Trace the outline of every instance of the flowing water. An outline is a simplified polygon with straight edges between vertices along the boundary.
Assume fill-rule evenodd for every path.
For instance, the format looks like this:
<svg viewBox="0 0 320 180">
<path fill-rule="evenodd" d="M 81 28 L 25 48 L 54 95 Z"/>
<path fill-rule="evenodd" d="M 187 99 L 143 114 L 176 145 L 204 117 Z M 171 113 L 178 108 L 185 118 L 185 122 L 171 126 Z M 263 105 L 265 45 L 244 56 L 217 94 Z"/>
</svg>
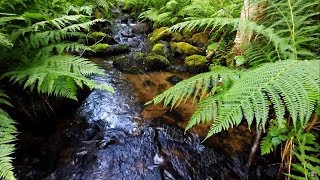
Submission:
<svg viewBox="0 0 320 180">
<path fill-rule="evenodd" d="M 213 146 L 209 147 L 202 144 L 199 136 L 193 133 L 184 134 L 182 128 L 185 124 L 187 119 L 195 108 L 191 105 L 185 105 L 175 114 L 159 107 L 152 110 L 143 104 L 152 97 L 167 88 L 168 84 L 159 86 L 159 81 L 155 78 L 177 76 L 185 78 L 191 75 L 184 73 L 160 72 L 151 72 L 143 74 L 135 73 L 125 73 L 113 67 L 114 58 L 121 56 L 127 57 L 137 52 L 144 51 L 147 40 L 145 35 L 131 33 L 132 21 L 127 19 L 126 22 L 120 19 L 113 30 L 115 39 L 119 44 L 127 44 L 131 49 L 131 53 L 91 59 L 105 69 L 107 75 L 91 77 L 98 82 L 110 85 L 115 89 L 115 94 L 99 90 L 93 90 L 78 110 L 74 121 L 59 137 L 64 144 L 57 156 L 53 161 L 53 165 L 44 173 L 37 170 L 27 173 L 22 168 L 17 172 L 21 179 L 71 179 L 75 180 L 108 179 L 123 179 L 127 180 L 140 179 L 156 180 L 161 179 L 197 179 L 201 180 L 210 179 L 263 179 L 270 179 L 274 174 L 274 167 L 269 165 L 256 167 L 248 176 L 245 172 L 243 159 L 236 155 L 230 156 L 230 154 L 224 153 Z"/>
</svg>

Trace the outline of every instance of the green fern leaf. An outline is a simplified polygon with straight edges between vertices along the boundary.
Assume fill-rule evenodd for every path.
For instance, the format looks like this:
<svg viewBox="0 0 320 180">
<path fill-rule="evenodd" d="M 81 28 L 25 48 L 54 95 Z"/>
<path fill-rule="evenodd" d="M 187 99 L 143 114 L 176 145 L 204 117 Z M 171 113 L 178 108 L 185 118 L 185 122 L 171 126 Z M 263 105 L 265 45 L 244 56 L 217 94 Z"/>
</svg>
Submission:
<svg viewBox="0 0 320 180">
<path fill-rule="evenodd" d="M 211 117 L 214 118 L 218 118 L 217 122 L 213 124 L 211 129 L 208 134 L 208 137 L 214 134 L 240 123 L 244 115 L 247 119 L 246 113 L 247 109 L 245 104 L 252 104 L 254 111 L 254 116 L 258 124 L 262 124 L 263 128 L 267 120 L 269 109 L 268 100 L 269 98 L 273 99 L 272 103 L 275 107 L 277 119 L 283 119 L 283 109 L 286 108 L 289 112 L 293 121 L 294 127 L 299 122 L 302 127 L 305 127 L 311 116 L 314 109 L 314 107 L 320 96 L 320 85 L 319 78 L 320 64 L 319 60 L 314 60 L 312 61 L 288 61 L 273 63 L 269 63 L 262 66 L 245 74 L 237 81 L 233 85 L 228 92 L 225 93 L 220 103 L 218 113 L 218 117 Z M 278 97 L 274 95 L 278 93 Z M 282 97 L 282 99 L 277 98 Z"/>
<path fill-rule="evenodd" d="M 11 180 L 16 179 L 14 178 L 12 160 L 11 154 L 12 155 L 15 149 L 13 142 L 14 141 L 16 140 L 15 133 L 16 135 L 17 131 L 14 125 L 15 124 L 13 120 L 10 117 L 4 110 L 0 109 L 0 165 L 1 163 L 0 170 L 0 178 Z M 0 92 L 0 103 L 3 103 L 11 106 L 7 99 L 9 98 L 6 94 L 1 91 Z"/>
</svg>

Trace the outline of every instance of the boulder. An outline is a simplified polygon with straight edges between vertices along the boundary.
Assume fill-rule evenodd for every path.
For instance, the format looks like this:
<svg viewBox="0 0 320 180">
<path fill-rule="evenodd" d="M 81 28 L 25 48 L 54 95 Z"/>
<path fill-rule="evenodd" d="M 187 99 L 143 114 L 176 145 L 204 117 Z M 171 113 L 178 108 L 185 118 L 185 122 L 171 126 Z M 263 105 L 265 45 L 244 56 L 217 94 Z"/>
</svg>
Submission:
<svg viewBox="0 0 320 180">
<path fill-rule="evenodd" d="M 87 39 L 87 43 L 88 45 L 92 45 L 99 41 L 100 43 L 104 43 L 107 44 L 112 45 L 117 43 L 112 36 L 103 32 L 92 32 L 88 34 Z"/>
<path fill-rule="evenodd" d="M 157 29 L 152 32 L 150 36 L 150 40 L 151 42 L 155 42 L 159 40 L 162 40 L 167 39 L 171 37 L 172 33 L 170 32 L 168 27 L 162 27 L 158 29 Z"/>
<path fill-rule="evenodd" d="M 192 44 L 193 43 L 198 47 L 202 47 L 207 43 L 210 38 L 209 32 L 199 32 L 201 33 L 197 33 L 193 35 L 191 39 L 192 40 Z"/>
<path fill-rule="evenodd" d="M 132 30 L 132 33 L 142 34 L 146 34 L 150 32 L 151 28 L 148 23 L 144 22 L 138 22 L 138 23 L 131 26 Z"/>
<path fill-rule="evenodd" d="M 180 42 L 174 43 L 173 41 L 170 45 L 171 50 L 175 52 L 177 52 L 183 55 L 187 55 L 187 56 L 195 54 L 200 54 L 201 52 L 198 48 L 192 45 L 185 42 Z"/>
<path fill-rule="evenodd" d="M 206 57 L 201 55 L 192 55 L 185 58 L 185 64 L 189 72 L 196 73 L 198 73 L 203 72 L 207 70 L 207 67 L 208 61 Z"/>
<path fill-rule="evenodd" d="M 169 57 L 169 51 L 167 47 L 166 48 L 165 44 L 161 43 L 158 43 L 154 45 L 151 51 L 154 53 L 167 57 Z"/>
<path fill-rule="evenodd" d="M 146 61 L 145 63 L 147 67 L 147 68 L 152 69 L 160 69 L 165 68 L 170 65 L 170 64 L 169 60 L 165 57 L 164 56 L 151 52 L 153 53 L 151 53 L 146 57 Z"/>
<path fill-rule="evenodd" d="M 174 32 L 173 31 L 171 40 L 175 42 L 178 42 L 183 41 L 184 37 L 179 33 L 178 32 Z"/>
<path fill-rule="evenodd" d="M 91 46 L 92 50 L 96 53 L 102 53 L 106 51 L 106 50 L 110 48 L 110 45 L 105 43 L 97 43 L 99 44 L 95 44 Z"/>
<path fill-rule="evenodd" d="M 94 52 L 93 53 L 89 53 L 85 54 L 88 56 L 92 55 L 99 56 L 113 55 L 122 54 L 130 52 L 128 45 L 120 44 L 111 45 L 103 43 L 99 43 L 97 44 L 91 46 L 91 47 Z"/>
<path fill-rule="evenodd" d="M 140 52 L 133 52 L 131 53 L 126 55 L 122 55 L 116 56 L 113 60 L 113 66 L 118 69 L 122 71 L 124 71 L 132 73 L 136 73 L 142 71 L 144 68 L 144 63 L 143 65 L 144 59 L 144 54 Z"/>
</svg>

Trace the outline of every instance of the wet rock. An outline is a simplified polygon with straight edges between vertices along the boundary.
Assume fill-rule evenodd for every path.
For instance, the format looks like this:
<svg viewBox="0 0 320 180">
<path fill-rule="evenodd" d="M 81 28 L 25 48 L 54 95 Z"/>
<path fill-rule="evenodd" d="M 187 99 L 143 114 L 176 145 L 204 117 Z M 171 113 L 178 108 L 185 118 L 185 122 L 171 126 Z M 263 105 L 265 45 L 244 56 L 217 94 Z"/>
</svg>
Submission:
<svg viewBox="0 0 320 180">
<path fill-rule="evenodd" d="M 109 55 L 115 55 L 122 54 L 130 52 L 130 49 L 128 45 L 123 44 L 119 44 L 109 45 L 104 43 L 100 43 L 92 46 L 90 47 L 92 48 L 94 52 L 86 52 L 85 56 L 91 56 L 89 55 L 101 57 Z"/>
<path fill-rule="evenodd" d="M 162 43 L 158 43 L 154 45 L 151 51 L 154 53 L 161 55 L 165 57 L 169 57 L 169 51 L 167 47 Z"/>
<path fill-rule="evenodd" d="M 161 27 L 161 28 L 154 30 L 150 36 L 150 40 L 151 42 L 155 42 L 159 40 L 165 40 L 170 38 L 171 36 L 171 32 L 170 32 L 168 27 Z"/>
<path fill-rule="evenodd" d="M 203 47 L 208 41 L 210 39 L 209 32 L 199 32 L 201 33 L 197 33 L 193 35 L 191 39 L 192 40 L 192 44 L 193 43 L 198 47 Z"/>
<path fill-rule="evenodd" d="M 104 51 L 104 54 L 107 55 L 113 55 L 122 54 L 130 52 L 130 47 L 129 49 L 128 45 L 122 44 L 116 44 L 114 45 L 110 45 L 110 47 Z"/>
<path fill-rule="evenodd" d="M 45 179 L 68 179 L 72 180 L 97 179 L 162 179 L 164 176 L 164 179 L 208 179 L 236 179 L 238 177 L 238 172 L 232 170 L 230 167 L 234 167 L 234 163 L 227 158 L 210 149 L 206 149 L 201 145 L 198 137 L 193 135 L 184 135 L 183 131 L 171 126 L 163 125 L 164 126 L 151 127 L 147 125 L 143 125 L 140 129 L 138 133 L 134 134 L 127 133 L 122 129 L 107 129 L 105 132 L 105 139 L 104 143 L 112 139 L 113 143 L 103 144 L 103 148 L 96 149 L 90 144 L 81 144 L 82 148 L 78 148 L 74 153 L 79 155 L 72 158 L 58 168 Z"/>
<path fill-rule="evenodd" d="M 170 45 L 172 51 L 175 51 L 183 55 L 187 55 L 200 54 L 201 52 L 197 47 L 193 46 L 192 45 L 185 42 L 176 42 L 178 43 L 172 42 Z"/>
<path fill-rule="evenodd" d="M 134 37 L 134 34 L 129 32 L 121 32 L 121 35 L 124 37 Z"/>
<path fill-rule="evenodd" d="M 184 37 L 179 33 L 178 32 L 174 32 L 173 31 L 171 40 L 175 42 L 179 42 L 183 41 Z"/>
<path fill-rule="evenodd" d="M 92 45 L 98 42 L 106 44 L 112 45 L 117 43 L 111 35 L 101 32 L 91 32 L 93 33 L 89 33 L 89 35 L 87 37 L 87 43 L 88 45 Z"/>
<path fill-rule="evenodd" d="M 140 52 L 134 52 L 127 55 L 122 55 L 118 56 L 113 59 L 113 66 L 122 71 L 131 72 L 133 73 L 141 70 L 144 69 L 144 63 L 143 65 L 144 59 L 144 54 Z"/>
<path fill-rule="evenodd" d="M 174 85 L 183 80 L 182 78 L 176 75 L 173 75 L 168 78 L 166 80 L 172 84 L 173 85 Z"/>
<path fill-rule="evenodd" d="M 204 72 L 207 68 L 208 61 L 205 56 L 197 55 L 192 55 L 185 58 L 185 64 L 189 72 L 196 73 Z"/>
<path fill-rule="evenodd" d="M 110 45 L 103 43 L 98 43 L 100 44 L 96 44 L 91 46 L 92 50 L 96 53 L 102 53 L 102 54 L 107 51 L 110 47 Z"/>
<path fill-rule="evenodd" d="M 143 82 L 143 84 L 145 87 L 149 87 L 157 85 L 156 84 L 149 80 L 147 80 Z"/>
<path fill-rule="evenodd" d="M 170 65 L 170 64 L 169 60 L 165 57 L 161 55 L 153 53 L 150 53 L 146 58 L 145 65 L 146 63 L 147 68 L 152 69 L 160 69 L 165 68 Z"/>
<path fill-rule="evenodd" d="M 148 34 L 150 32 L 151 28 L 148 24 L 149 23 L 142 22 L 138 22 L 138 23 L 131 26 L 132 27 L 132 31 L 133 33 L 144 34 Z"/>
</svg>

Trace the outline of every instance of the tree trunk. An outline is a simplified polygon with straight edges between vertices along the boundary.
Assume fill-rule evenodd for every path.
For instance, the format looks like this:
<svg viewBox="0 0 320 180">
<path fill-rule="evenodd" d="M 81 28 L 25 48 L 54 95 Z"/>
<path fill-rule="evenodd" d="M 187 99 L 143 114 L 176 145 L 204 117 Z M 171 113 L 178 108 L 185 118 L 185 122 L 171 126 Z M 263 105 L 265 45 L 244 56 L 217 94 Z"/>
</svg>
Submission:
<svg viewBox="0 0 320 180">
<path fill-rule="evenodd" d="M 248 20 L 256 22 L 260 20 L 263 16 L 264 15 L 264 11 L 267 5 L 267 1 L 265 1 L 261 3 L 250 3 L 250 0 L 244 0 L 244 3 L 240 18 L 244 20 Z M 234 51 L 235 55 L 239 56 L 242 55 L 243 51 L 243 45 L 248 44 L 246 43 L 250 42 L 249 36 L 246 28 L 245 25 L 240 23 L 237 32 L 236 37 L 234 41 Z"/>
</svg>

